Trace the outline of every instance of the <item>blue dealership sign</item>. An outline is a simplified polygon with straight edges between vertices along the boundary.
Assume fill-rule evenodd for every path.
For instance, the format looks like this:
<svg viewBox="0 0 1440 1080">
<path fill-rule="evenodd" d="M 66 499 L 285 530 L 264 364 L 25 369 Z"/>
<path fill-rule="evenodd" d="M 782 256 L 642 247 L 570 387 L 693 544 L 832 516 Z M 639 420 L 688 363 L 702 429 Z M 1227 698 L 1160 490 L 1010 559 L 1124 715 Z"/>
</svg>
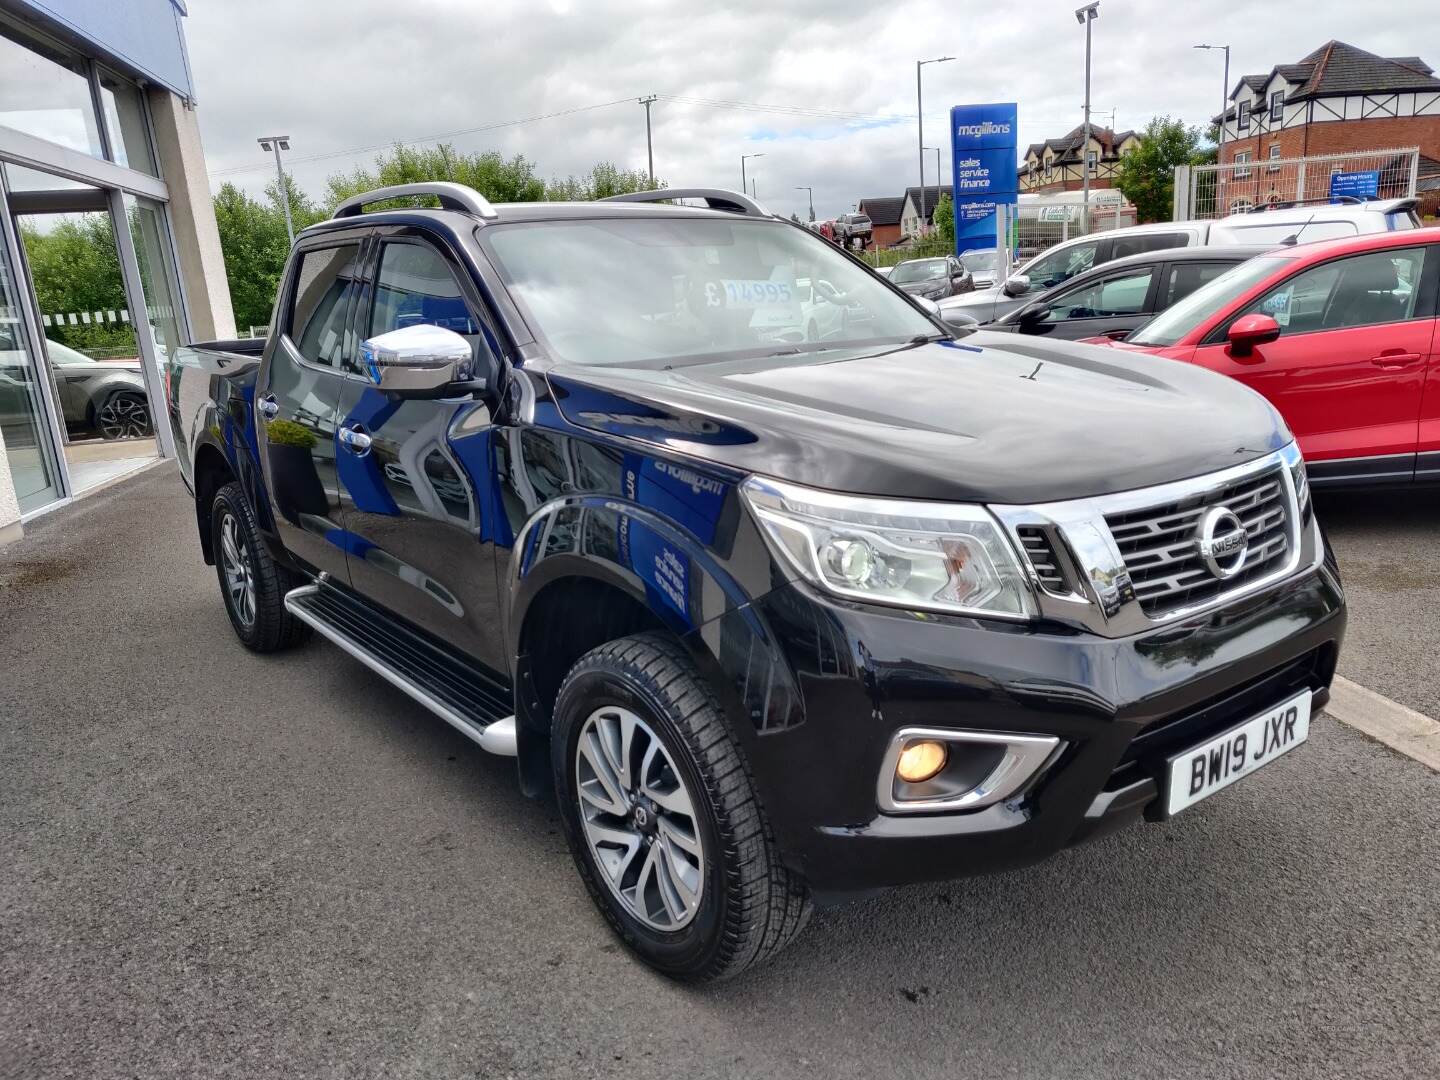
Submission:
<svg viewBox="0 0 1440 1080">
<path fill-rule="evenodd" d="M 1362 199 L 1372 199 L 1378 195 L 1380 173 L 1377 169 L 1370 171 L 1346 172 L 1332 173 L 1330 180 L 1329 196 L 1332 202 L 1337 202 L 1343 197 Z"/>
<path fill-rule="evenodd" d="M 996 207 L 1013 204 L 1017 201 L 1018 181 L 1016 152 L 1018 108 L 1014 102 L 956 106 L 951 109 L 950 120 L 952 151 L 952 195 L 954 203 L 956 244 L 957 253 L 976 248 L 993 248 L 996 244 Z"/>
</svg>

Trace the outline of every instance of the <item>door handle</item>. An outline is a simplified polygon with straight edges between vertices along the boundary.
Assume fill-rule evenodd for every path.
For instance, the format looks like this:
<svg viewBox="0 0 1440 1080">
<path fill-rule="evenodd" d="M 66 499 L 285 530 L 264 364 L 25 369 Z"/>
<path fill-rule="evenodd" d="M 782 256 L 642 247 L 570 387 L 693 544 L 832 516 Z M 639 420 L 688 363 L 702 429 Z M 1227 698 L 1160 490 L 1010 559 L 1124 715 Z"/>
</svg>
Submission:
<svg viewBox="0 0 1440 1080">
<path fill-rule="evenodd" d="M 357 422 L 349 426 L 343 426 L 338 429 L 337 436 L 340 442 L 353 453 L 359 456 L 363 456 L 369 452 L 372 444 L 372 437 L 364 431 L 363 426 Z"/>
<path fill-rule="evenodd" d="M 273 394 L 268 394 L 258 401 L 257 406 L 260 412 L 266 417 L 272 419 L 278 415 L 279 411 L 279 406 Z"/>
<path fill-rule="evenodd" d="M 1404 368 L 1419 362 L 1422 358 L 1420 354 L 1412 352 L 1402 352 L 1395 350 L 1385 352 L 1371 358 L 1371 363 L 1377 367 L 1386 368 Z"/>
</svg>

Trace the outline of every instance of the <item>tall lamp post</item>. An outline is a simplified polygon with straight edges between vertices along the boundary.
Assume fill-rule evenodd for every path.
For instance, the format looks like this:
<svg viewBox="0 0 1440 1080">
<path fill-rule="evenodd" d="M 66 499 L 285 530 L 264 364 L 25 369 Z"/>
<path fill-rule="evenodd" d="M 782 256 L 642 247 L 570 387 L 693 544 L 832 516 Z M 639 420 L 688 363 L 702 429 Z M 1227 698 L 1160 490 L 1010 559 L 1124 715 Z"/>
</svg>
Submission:
<svg viewBox="0 0 1440 1080">
<path fill-rule="evenodd" d="M 746 161 L 752 159 L 758 158 L 766 156 L 763 152 L 753 154 L 741 155 L 742 181 L 742 193 L 748 194 L 749 190 L 748 184 L 746 178 Z"/>
<path fill-rule="evenodd" d="M 646 117 L 647 151 L 648 172 L 650 185 L 654 187 L 655 179 L 653 161 L 653 148 L 651 132 L 651 107 L 658 98 L 653 94 L 648 96 L 637 99 L 637 102 L 645 107 Z"/>
<path fill-rule="evenodd" d="M 270 136 L 257 139 L 263 152 L 271 152 L 273 148 L 276 163 L 278 183 L 285 217 L 289 242 L 293 247 L 294 239 L 294 232 L 290 205 L 288 195 L 288 189 L 280 155 L 281 151 L 290 149 L 288 136 Z"/>
<path fill-rule="evenodd" d="M 1090 185 L 1090 151 L 1089 146 L 1091 134 L 1090 109 L 1091 87 L 1092 23 L 1098 18 L 1099 0 L 1074 11 L 1077 22 L 1084 26 L 1086 34 L 1084 113 L 1082 155 L 1082 228 L 1088 232 L 1090 215 L 1089 195 Z"/>
<path fill-rule="evenodd" d="M 922 149 L 933 151 L 936 155 L 936 175 L 937 191 L 942 187 L 943 181 L 943 171 L 941 167 L 941 148 L 937 147 L 925 147 Z"/>
<path fill-rule="evenodd" d="M 813 188 L 809 186 L 796 186 L 795 190 L 806 190 L 808 195 L 809 205 L 809 216 L 808 220 L 813 223 L 815 220 L 815 215 L 813 205 Z"/>
<path fill-rule="evenodd" d="M 916 61 L 917 117 L 917 144 L 919 156 L 920 192 L 920 204 L 923 212 L 923 207 L 925 196 L 924 169 L 923 116 L 923 103 L 921 70 L 924 65 L 951 61 L 956 58 L 949 56 Z"/>
<path fill-rule="evenodd" d="M 1229 92 L 1229 83 L 1230 45 L 1198 44 L 1192 48 L 1203 50 L 1221 50 L 1224 54 L 1222 97 L 1217 145 L 1217 164 L 1220 160 L 1220 150 L 1225 140 L 1225 115 L 1228 108 Z"/>
</svg>

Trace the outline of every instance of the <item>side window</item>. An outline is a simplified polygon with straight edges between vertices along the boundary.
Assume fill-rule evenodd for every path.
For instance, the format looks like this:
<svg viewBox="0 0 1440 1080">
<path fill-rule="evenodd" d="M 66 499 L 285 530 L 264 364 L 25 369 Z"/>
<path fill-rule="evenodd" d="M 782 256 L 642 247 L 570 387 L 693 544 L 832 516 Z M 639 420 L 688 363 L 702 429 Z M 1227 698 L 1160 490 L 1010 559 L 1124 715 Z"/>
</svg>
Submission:
<svg viewBox="0 0 1440 1080">
<path fill-rule="evenodd" d="M 1157 305 L 1157 311 L 1167 308 L 1232 268 L 1232 264 L 1184 262 L 1171 264 L 1166 270 L 1166 274 Z"/>
<path fill-rule="evenodd" d="M 438 251 L 425 244 L 391 242 L 383 246 L 372 310 L 366 333 L 367 338 L 412 325 L 428 324 L 439 326 L 465 336 L 475 346 L 481 331 L 448 264 Z"/>
<path fill-rule="evenodd" d="M 1180 232 L 1170 233 L 1148 233 L 1115 237 L 1113 243 L 1112 260 L 1147 252 L 1187 246 L 1188 234 Z"/>
<path fill-rule="evenodd" d="M 1271 315 L 1281 327 L 1282 335 L 1396 322 L 1412 318 L 1416 309 L 1420 277 L 1426 252 L 1424 248 L 1377 252 L 1336 260 L 1302 272 L 1248 308 L 1245 314 L 1262 313 Z"/>
<path fill-rule="evenodd" d="M 1039 257 L 1021 271 L 1029 277 L 1033 288 L 1044 289 L 1053 287 L 1088 269 L 1094 265 L 1099 242 L 1085 242 Z"/>
<path fill-rule="evenodd" d="M 288 335 L 302 356 L 313 364 L 338 368 L 345 352 L 346 322 L 351 297 L 358 287 L 360 247 L 357 243 L 310 250 L 301 255 L 293 296 L 293 304 L 288 323 Z"/>
<path fill-rule="evenodd" d="M 1112 317 L 1142 313 L 1154 271 L 1152 266 L 1111 276 L 1088 284 L 1054 300 L 1046 306 L 1046 319 L 1053 322 L 1071 319 Z"/>
</svg>

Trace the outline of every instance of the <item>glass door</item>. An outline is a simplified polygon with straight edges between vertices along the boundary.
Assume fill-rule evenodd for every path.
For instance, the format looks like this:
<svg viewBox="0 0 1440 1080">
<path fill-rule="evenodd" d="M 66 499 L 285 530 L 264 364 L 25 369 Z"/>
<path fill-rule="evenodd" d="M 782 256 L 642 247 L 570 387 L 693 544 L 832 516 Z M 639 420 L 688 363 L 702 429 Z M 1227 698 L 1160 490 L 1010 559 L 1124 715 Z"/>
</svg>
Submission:
<svg viewBox="0 0 1440 1080">
<path fill-rule="evenodd" d="M 10 245 L 13 234 L 3 219 L 3 192 L 0 192 L 0 467 L 7 465 L 22 515 L 61 498 L 56 459 L 53 455 L 38 378 L 44 370 L 43 361 L 38 363 L 26 333 L 21 300 L 22 291 Z"/>
</svg>

